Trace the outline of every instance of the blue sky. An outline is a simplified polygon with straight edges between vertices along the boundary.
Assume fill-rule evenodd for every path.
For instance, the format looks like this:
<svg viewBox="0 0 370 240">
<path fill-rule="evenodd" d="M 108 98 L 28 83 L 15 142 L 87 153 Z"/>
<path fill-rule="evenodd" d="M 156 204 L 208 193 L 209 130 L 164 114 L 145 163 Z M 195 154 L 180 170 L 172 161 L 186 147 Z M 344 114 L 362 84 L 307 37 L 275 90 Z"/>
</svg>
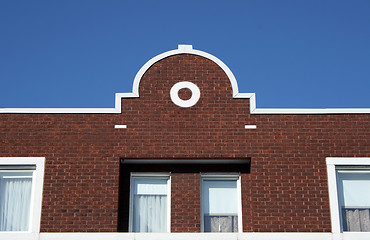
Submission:
<svg viewBox="0 0 370 240">
<path fill-rule="evenodd" d="M 100 0 L 26 1 L 0 1 L 0 107 L 36 108 L 41 107 L 114 107 L 114 94 L 118 92 L 131 92 L 134 76 L 149 59 L 163 52 L 177 48 L 177 44 L 191 44 L 196 49 L 207 52 L 221 59 L 233 72 L 238 82 L 240 92 L 257 93 L 257 108 L 370 108 L 370 0 L 337 1 L 319 0 L 200 1 L 104 1 Z"/>
</svg>

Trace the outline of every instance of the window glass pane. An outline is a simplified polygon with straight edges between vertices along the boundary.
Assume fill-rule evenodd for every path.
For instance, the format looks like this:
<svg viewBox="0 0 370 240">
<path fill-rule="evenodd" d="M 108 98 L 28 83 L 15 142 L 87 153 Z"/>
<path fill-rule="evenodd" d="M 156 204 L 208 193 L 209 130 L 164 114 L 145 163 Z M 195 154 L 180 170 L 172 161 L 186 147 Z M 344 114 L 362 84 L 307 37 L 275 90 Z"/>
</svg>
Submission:
<svg viewBox="0 0 370 240">
<path fill-rule="evenodd" d="M 0 231 L 27 231 L 29 226 L 30 201 L 31 197 L 32 185 L 32 172 L 18 173 L 8 173 L 4 172 L 0 174 Z"/>
<path fill-rule="evenodd" d="M 157 194 L 166 195 L 167 193 L 167 179 L 135 179 L 135 194 L 148 194 L 159 195 Z"/>
<path fill-rule="evenodd" d="M 204 213 L 209 214 L 237 214 L 237 186 L 235 180 L 203 180 L 203 187 Z"/>
<path fill-rule="evenodd" d="M 342 195 L 340 196 L 341 204 L 345 206 L 357 206 L 355 207 L 364 206 L 370 206 L 370 172 L 362 172 L 364 173 L 356 172 L 357 173 L 342 172 L 338 171 L 339 183 L 339 189 L 342 190 Z"/>
<path fill-rule="evenodd" d="M 134 185 L 133 208 L 133 232 L 166 232 L 167 224 L 167 179 L 162 179 L 134 178 Z"/>
</svg>

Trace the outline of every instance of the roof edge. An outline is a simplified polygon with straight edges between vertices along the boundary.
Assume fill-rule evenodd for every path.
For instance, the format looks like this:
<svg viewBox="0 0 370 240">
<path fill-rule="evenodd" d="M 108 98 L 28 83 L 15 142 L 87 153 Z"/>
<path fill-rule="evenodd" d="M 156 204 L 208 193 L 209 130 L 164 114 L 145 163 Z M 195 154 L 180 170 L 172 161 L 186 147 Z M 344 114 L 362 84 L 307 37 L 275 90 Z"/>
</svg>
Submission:
<svg viewBox="0 0 370 240">
<path fill-rule="evenodd" d="M 192 45 L 178 45 L 178 49 L 165 52 L 154 57 L 145 63 L 141 68 L 136 75 L 134 79 L 133 88 L 132 92 L 139 97 L 139 88 L 140 82 L 142 77 L 149 68 L 157 62 L 163 59 L 174 55 L 183 54 L 190 54 L 204 57 L 214 62 L 225 72 L 229 79 L 231 84 L 234 98 L 238 93 L 238 87 L 237 82 L 235 77 L 229 68 L 221 60 L 214 56 L 208 53 L 198 50 L 193 49 Z"/>
<path fill-rule="evenodd" d="M 229 79 L 232 87 L 233 94 L 233 98 L 243 98 L 250 99 L 250 113 L 253 114 L 370 114 L 370 108 L 333 108 L 311 109 L 299 109 L 295 108 L 283 109 L 272 109 L 266 108 L 256 109 L 256 100 L 255 93 L 239 93 L 237 82 L 235 77 L 229 68 L 218 58 L 208 53 L 198 50 L 193 49 L 192 45 L 178 45 L 178 49 L 167 51 L 152 58 L 143 65 L 137 73 L 134 79 L 132 91 L 131 93 L 116 93 L 115 98 L 115 108 L 0 108 L 0 113 L 43 113 L 47 114 L 50 113 L 88 113 L 97 114 L 102 113 L 106 114 L 113 113 L 122 113 L 121 104 L 121 98 L 135 98 L 139 97 L 139 86 L 141 78 L 150 67 L 157 62 L 167 57 L 179 54 L 191 54 L 204 57 L 214 62 L 225 72 Z"/>
</svg>

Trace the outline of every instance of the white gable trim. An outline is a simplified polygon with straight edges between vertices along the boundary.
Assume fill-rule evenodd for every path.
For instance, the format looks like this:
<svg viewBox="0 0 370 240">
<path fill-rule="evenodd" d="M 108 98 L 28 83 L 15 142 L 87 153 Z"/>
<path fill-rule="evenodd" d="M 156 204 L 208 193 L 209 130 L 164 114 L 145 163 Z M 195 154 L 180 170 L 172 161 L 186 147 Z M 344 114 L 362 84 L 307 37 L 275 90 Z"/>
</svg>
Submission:
<svg viewBox="0 0 370 240">
<path fill-rule="evenodd" d="M 131 93 L 116 93 L 115 98 L 115 108 L 0 108 L 0 114 L 3 113 L 121 113 L 121 98 L 135 98 L 139 97 L 139 87 L 141 79 L 144 74 L 152 65 L 161 60 L 168 57 L 179 54 L 191 54 L 204 57 L 214 62 L 225 72 L 229 79 L 232 87 L 233 94 L 233 98 L 245 98 L 250 99 L 250 113 L 253 114 L 366 114 L 370 113 L 370 108 L 346 108 L 342 109 L 338 108 L 308 109 L 298 109 L 294 108 L 290 109 L 271 109 L 267 108 L 259 109 L 256 108 L 256 102 L 255 93 L 239 93 L 237 82 L 235 77 L 229 68 L 218 58 L 208 53 L 198 50 L 194 50 L 191 45 L 178 45 L 178 49 L 165 52 L 154 57 L 144 64 L 135 76 L 133 84 L 133 88 Z"/>
<path fill-rule="evenodd" d="M 223 69 L 226 74 L 230 80 L 233 92 L 233 98 L 238 94 L 238 87 L 237 82 L 235 77 L 231 71 L 221 60 L 214 56 L 205 52 L 193 49 L 191 45 L 178 45 L 178 49 L 165 52 L 156 56 L 151 59 L 145 64 L 142 67 L 136 75 L 134 80 L 133 89 L 133 94 L 139 96 L 139 86 L 141 78 L 150 67 L 157 62 L 163 59 L 174 55 L 183 54 L 190 54 L 204 57 L 214 62 Z"/>
</svg>

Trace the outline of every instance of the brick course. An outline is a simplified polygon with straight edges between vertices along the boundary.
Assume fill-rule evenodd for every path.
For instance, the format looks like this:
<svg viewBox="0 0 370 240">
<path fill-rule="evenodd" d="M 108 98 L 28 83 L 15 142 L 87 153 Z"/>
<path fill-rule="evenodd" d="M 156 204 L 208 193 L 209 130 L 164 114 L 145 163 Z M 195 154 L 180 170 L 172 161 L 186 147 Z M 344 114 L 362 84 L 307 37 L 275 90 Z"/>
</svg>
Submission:
<svg viewBox="0 0 370 240">
<path fill-rule="evenodd" d="M 141 79 L 138 98 L 122 99 L 122 114 L 0 114 L 0 157 L 46 157 L 41 227 L 41 232 L 117 232 L 118 226 L 120 159 L 152 158 L 159 159 L 222 159 L 251 158 L 250 173 L 242 173 L 243 230 L 247 232 L 331 232 L 325 157 L 370 157 L 370 114 L 290 115 L 251 115 L 249 109 L 249 99 L 232 99 L 232 90 L 230 82 L 223 70 L 215 63 L 200 56 L 181 54 L 166 58 L 154 64 Z M 176 172 L 171 175 L 171 232 L 200 232 L 200 172 Z M 172 103 L 169 93 L 172 86 L 179 81 L 191 81 L 200 88 L 201 96 L 197 104 L 189 108 L 181 108 Z M 245 124 L 258 125 L 256 130 L 243 129 Z M 128 129 L 114 129 L 114 124 L 126 124 Z M 180 91 L 181 99 L 190 98 L 189 92 Z"/>
</svg>

